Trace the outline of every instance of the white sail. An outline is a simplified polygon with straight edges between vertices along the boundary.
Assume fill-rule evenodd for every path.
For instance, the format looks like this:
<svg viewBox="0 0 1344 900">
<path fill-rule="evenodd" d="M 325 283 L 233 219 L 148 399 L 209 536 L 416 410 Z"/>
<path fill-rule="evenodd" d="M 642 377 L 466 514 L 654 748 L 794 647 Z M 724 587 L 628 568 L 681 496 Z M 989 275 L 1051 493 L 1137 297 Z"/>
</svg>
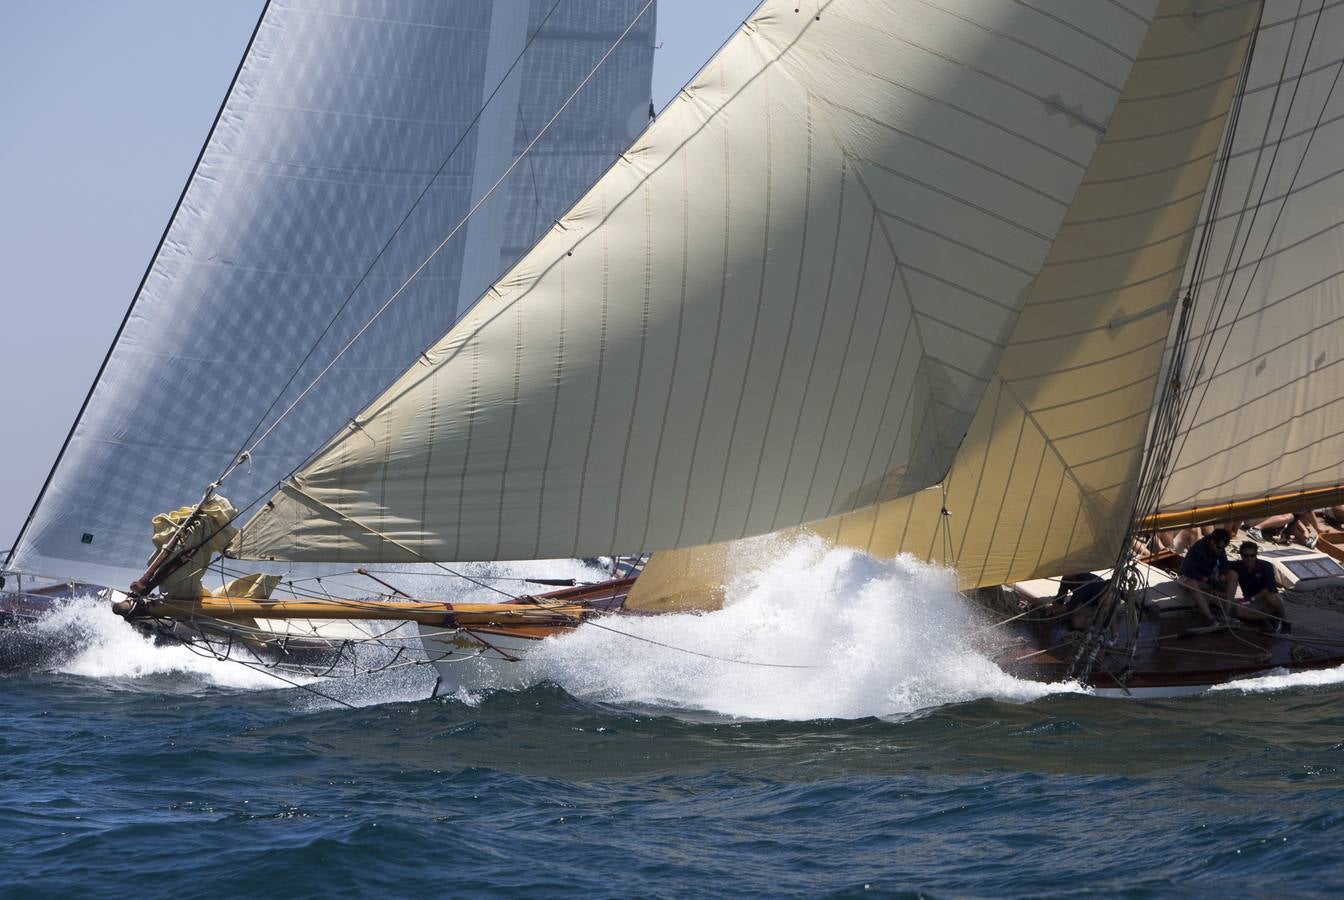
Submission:
<svg viewBox="0 0 1344 900">
<path fill-rule="evenodd" d="M 1185 383 L 1186 407 L 1173 470 L 1159 505 L 1166 512 L 1344 483 L 1344 342 L 1339 335 L 1344 316 L 1344 47 L 1344 4 L 1335 0 L 1281 1 L 1267 4 L 1232 159 L 1216 213 L 1208 257 L 1197 290 Z"/>
<path fill-rule="evenodd" d="M 1237 3 L 1193 18 L 1184 0 L 1161 4 L 1106 134 L 1033 289 L 946 481 L 937 487 L 807 525 L 808 532 L 888 558 L 902 552 L 955 567 L 965 587 L 1104 566 L 1114 558 L 1127 527 L 1161 360 L 1204 196 L 1255 27 L 1256 5 Z M 632 608 L 659 609 L 710 606 L 730 567 L 758 555 L 754 548 L 718 545 L 653 556 L 630 599 Z"/>
<path fill-rule="evenodd" d="M 238 549 L 246 556 L 313 560 L 525 558 L 682 546 L 764 532 L 912 492 L 944 476 L 1108 121 L 1147 29 L 1154 4 L 941 3 L 838 0 L 803 7 L 768 1 L 622 159 L 448 335 L 291 481 L 244 530 Z"/>
<path fill-rule="evenodd" d="M 627 29 L 633 28 L 510 179 L 276 430 L 226 486 L 241 506 L 260 498 L 408 364 L 595 179 L 644 126 L 651 77 L 654 16 L 646 0 L 411 2 L 380 0 L 272 0 L 125 323 L 10 565 L 28 571 L 118 584 L 148 556 L 152 515 L 197 497 L 243 447 L 254 425 L 271 423 L 461 219 Z"/>
</svg>

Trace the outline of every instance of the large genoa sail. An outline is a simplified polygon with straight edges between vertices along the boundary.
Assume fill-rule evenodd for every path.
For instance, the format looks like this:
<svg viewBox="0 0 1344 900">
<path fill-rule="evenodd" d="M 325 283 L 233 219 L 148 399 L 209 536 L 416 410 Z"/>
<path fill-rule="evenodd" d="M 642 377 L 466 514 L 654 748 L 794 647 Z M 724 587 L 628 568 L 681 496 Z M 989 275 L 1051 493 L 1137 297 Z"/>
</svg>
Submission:
<svg viewBox="0 0 1344 900">
<path fill-rule="evenodd" d="M 234 498 L 261 497 L 408 364 L 597 177 L 645 124 L 651 74 L 655 10 L 649 0 L 462 0 L 458 2 L 363 0 L 270 0 L 211 135 L 109 357 L 8 565 L 19 570 L 121 584 L 146 554 L 148 521 L 216 479 L 258 427 L 271 424 L 373 313 L 431 254 L 591 72 L 592 77 L 511 176 L 249 459 L 228 481 Z"/>
<path fill-rule="evenodd" d="M 1313 24 L 1311 11 L 1295 17 L 1292 4 L 1276 4 L 1259 19 L 1258 4 L 1223 5 L 1194 17 L 1185 2 L 1163 2 L 1110 128 L 1001 360 L 996 377 L 944 484 L 918 494 L 811 524 L 807 529 L 839 544 L 887 556 L 905 552 L 956 568 L 963 587 L 987 585 L 1106 566 L 1115 558 L 1128 528 L 1165 344 L 1186 282 L 1186 262 L 1204 229 L 1200 214 L 1254 38 L 1256 45 L 1247 93 L 1254 95 L 1256 73 L 1278 68 L 1289 54 L 1281 34 Z M 631 597 L 632 608 L 658 609 L 713 606 L 733 562 L 753 555 L 740 546 L 714 545 L 654 556 Z M 1264 130 L 1266 107 L 1249 103 L 1239 112 L 1239 134 Z M 1296 414 L 1287 406 L 1278 412 L 1285 420 Z M 1335 25 L 1334 53 L 1342 46 Z"/>
<path fill-rule="evenodd" d="M 415 366 L 295 476 L 245 528 L 237 550 L 251 557 L 317 560 L 497 559 L 581 555 L 683 546 L 759 533 L 900 497 L 944 477 L 1108 124 L 1145 34 L 1155 3 L 1063 4 L 1052 12 L 1009 0 L 955 5 L 836 0 L 807 7 L 777 0 L 765 3 L 617 165 Z"/>
</svg>

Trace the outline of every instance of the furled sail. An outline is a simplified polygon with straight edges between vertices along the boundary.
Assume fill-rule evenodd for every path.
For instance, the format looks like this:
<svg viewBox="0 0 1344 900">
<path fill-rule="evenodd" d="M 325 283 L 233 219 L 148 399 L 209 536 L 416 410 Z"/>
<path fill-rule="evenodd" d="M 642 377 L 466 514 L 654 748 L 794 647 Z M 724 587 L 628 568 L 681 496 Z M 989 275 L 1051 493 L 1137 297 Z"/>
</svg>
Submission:
<svg viewBox="0 0 1344 900">
<path fill-rule="evenodd" d="M 770 531 L 908 494 L 944 477 L 1106 126 L 1148 27 L 1154 3 L 1039 4 L 833 0 L 800 8 L 791 0 L 767 1 L 619 162 L 464 319 L 278 493 L 244 529 L 236 549 L 248 557 L 322 560 L 481 559 L 548 557 L 685 546 Z"/>
<path fill-rule="evenodd" d="M 1207 260 L 1198 282 L 1184 383 L 1185 407 L 1172 472 L 1161 497 L 1160 509 L 1166 513 L 1344 484 L 1344 260 L 1344 4 L 1336 0 L 1279 1 L 1268 4 L 1251 69 L 1234 151 L 1215 214 Z M 1303 508 L 1286 497 L 1278 511 Z"/>
<path fill-rule="evenodd" d="M 963 585 L 997 584 L 1030 576 L 1098 567 L 1113 559 L 1128 524 L 1158 374 L 1201 204 L 1255 28 L 1257 4 L 1222 4 L 1196 16 L 1184 0 L 1166 1 L 1159 6 L 1106 133 L 1032 290 L 948 477 L 941 486 L 814 523 L 806 529 L 837 543 L 889 557 L 904 552 L 956 567 Z M 662 609 L 712 606 L 732 564 L 751 559 L 760 549 L 718 545 L 653 556 L 629 601 L 633 608 Z"/>
<path fill-rule="evenodd" d="M 654 8 L 647 0 L 397 0 L 270 0 L 200 160 L 95 386 L 10 565 L 26 571 L 118 584 L 149 555 L 148 524 L 154 513 L 198 496 L 244 446 L 254 426 L 268 426 L 461 220 L 619 39 L 619 44 L 506 182 L 227 483 L 229 495 L 243 504 L 259 499 L 412 362 L 431 335 L 440 334 L 628 145 L 646 122 L 653 54 Z"/>
</svg>

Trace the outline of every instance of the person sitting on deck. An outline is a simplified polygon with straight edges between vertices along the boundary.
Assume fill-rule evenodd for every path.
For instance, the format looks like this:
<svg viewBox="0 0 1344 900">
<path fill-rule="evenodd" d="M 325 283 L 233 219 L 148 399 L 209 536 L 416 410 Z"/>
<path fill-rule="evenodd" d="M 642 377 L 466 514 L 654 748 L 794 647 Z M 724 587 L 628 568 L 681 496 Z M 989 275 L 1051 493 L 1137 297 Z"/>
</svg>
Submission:
<svg viewBox="0 0 1344 900">
<path fill-rule="evenodd" d="M 1225 551 L 1230 542 L 1231 534 L 1226 528 L 1218 528 L 1196 542 L 1187 550 L 1178 572 L 1177 585 L 1190 595 L 1200 613 L 1213 625 L 1218 621 L 1211 612 L 1207 597 L 1212 596 L 1218 603 L 1219 612 L 1225 615 L 1236 586 L 1236 576 L 1228 566 Z"/>
<path fill-rule="evenodd" d="M 1305 510 L 1298 512 L 1280 514 L 1264 519 L 1247 529 L 1247 533 L 1254 541 L 1266 542 L 1265 531 L 1280 530 L 1280 539 L 1284 541 L 1294 540 L 1310 549 L 1315 549 L 1320 529 L 1320 523 L 1314 510 Z"/>
<path fill-rule="evenodd" d="M 1335 505 L 1316 509 L 1315 513 L 1318 519 L 1322 519 L 1335 528 L 1344 528 L 1344 505 Z"/>
<path fill-rule="evenodd" d="M 1077 574 L 1062 576 L 1055 598 L 1055 603 L 1065 612 L 1070 614 L 1069 626 L 1074 630 L 1084 630 L 1089 626 L 1095 611 L 1093 607 L 1103 595 L 1108 584 L 1106 580 L 1091 572 L 1082 572 Z"/>
<path fill-rule="evenodd" d="M 1237 577 L 1247 608 L 1235 607 L 1236 616 L 1244 620 L 1262 622 L 1271 633 L 1291 631 L 1291 626 L 1286 617 L 1286 611 L 1279 593 L 1279 587 L 1273 567 L 1268 561 L 1258 559 L 1258 547 L 1253 541 L 1246 541 L 1239 547 L 1240 560 L 1231 565 L 1231 570 Z"/>
</svg>

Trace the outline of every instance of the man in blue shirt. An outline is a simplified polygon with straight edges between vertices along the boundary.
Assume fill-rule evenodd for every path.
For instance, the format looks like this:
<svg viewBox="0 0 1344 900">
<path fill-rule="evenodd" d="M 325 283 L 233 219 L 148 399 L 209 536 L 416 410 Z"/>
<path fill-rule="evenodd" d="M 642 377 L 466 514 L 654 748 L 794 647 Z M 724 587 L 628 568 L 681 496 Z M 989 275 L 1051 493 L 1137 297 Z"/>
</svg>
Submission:
<svg viewBox="0 0 1344 900">
<path fill-rule="evenodd" d="M 1230 542 L 1231 534 L 1227 529 L 1218 528 L 1196 542 L 1186 551 L 1178 574 L 1177 583 L 1193 600 L 1200 613 L 1213 625 L 1218 621 L 1211 612 L 1208 598 L 1212 597 L 1218 604 L 1219 611 L 1225 617 L 1237 584 L 1236 577 L 1229 567 L 1225 551 Z"/>
<path fill-rule="evenodd" d="M 1075 630 L 1085 630 L 1091 623 L 1097 601 L 1103 596 L 1108 585 L 1106 580 L 1091 572 L 1083 572 L 1062 577 L 1052 608 L 1069 614 L 1071 628 Z M 1059 616 L 1063 613 L 1055 612 L 1053 616 Z"/>
<path fill-rule="evenodd" d="M 1253 541 L 1246 541 L 1239 547 L 1240 560 L 1232 564 L 1230 568 L 1237 578 L 1244 599 L 1249 608 L 1236 610 L 1238 617 L 1250 621 L 1262 621 L 1271 632 L 1290 631 L 1273 566 L 1267 561 L 1258 559 L 1258 547 Z"/>
</svg>

